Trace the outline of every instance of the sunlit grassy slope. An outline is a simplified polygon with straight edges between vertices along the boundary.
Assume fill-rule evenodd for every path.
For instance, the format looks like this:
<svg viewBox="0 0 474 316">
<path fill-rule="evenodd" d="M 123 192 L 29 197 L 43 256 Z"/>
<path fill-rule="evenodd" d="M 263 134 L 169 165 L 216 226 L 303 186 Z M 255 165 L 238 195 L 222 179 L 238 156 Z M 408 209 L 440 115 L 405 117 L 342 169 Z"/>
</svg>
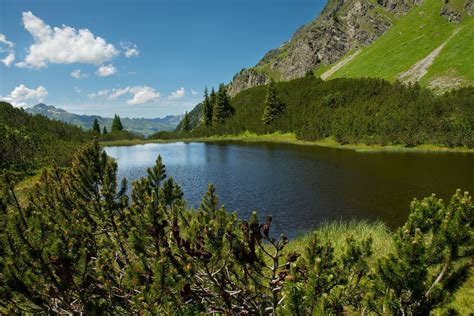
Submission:
<svg viewBox="0 0 474 316">
<path fill-rule="evenodd" d="M 416 7 L 408 14 L 395 21 L 393 27 L 371 45 L 365 48 L 352 60 L 333 74 L 329 79 L 339 77 L 378 77 L 390 80 L 396 80 L 400 75 L 408 70 L 415 64 L 426 57 L 439 46 L 446 43 L 440 53 L 436 56 L 427 73 L 421 78 L 420 83 L 425 86 L 434 86 L 441 84 L 441 88 L 449 86 L 465 85 L 474 83 L 474 17 L 470 17 L 464 12 L 462 22 L 458 24 L 449 22 L 439 14 L 444 4 L 444 0 L 425 0 L 422 5 Z M 454 0 L 452 5 L 456 5 L 459 0 Z"/>
</svg>

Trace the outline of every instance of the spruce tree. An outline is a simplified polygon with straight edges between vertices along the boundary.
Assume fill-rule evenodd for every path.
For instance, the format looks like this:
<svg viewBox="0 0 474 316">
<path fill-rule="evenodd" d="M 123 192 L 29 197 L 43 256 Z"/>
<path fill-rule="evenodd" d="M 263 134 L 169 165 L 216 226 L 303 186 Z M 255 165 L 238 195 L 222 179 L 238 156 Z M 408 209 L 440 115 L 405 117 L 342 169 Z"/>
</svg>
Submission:
<svg viewBox="0 0 474 316">
<path fill-rule="evenodd" d="M 187 132 L 191 131 L 191 124 L 189 114 L 190 113 L 186 112 L 183 119 L 182 124 L 182 130 L 183 132 Z"/>
<path fill-rule="evenodd" d="M 123 130 L 123 126 L 121 122 L 120 117 L 117 115 L 115 115 L 112 124 L 112 132 L 118 131 L 122 131 Z"/>
<path fill-rule="evenodd" d="M 213 111 L 213 126 L 217 126 L 221 124 L 228 118 L 234 114 L 234 110 L 230 103 L 230 98 L 228 95 L 224 84 L 220 84 L 219 89 L 216 95 L 215 99 L 215 103 Z"/>
<path fill-rule="evenodd" d="M 203 117 L 204 125 L 207 126 L 211 126 L 212 124 L 213 111 L 213 107 L 212 98 L 209 98 L 207 87 L 206 86 L 204 92 L 203 111 Z"/>
<path fill-rule="evenodd" d="M 268 86 L 267 95 L 265 102 L 265 106 L 263 115 L 262 120 L 264 124 L 269 124 L 279 117 L 284 110 L 284 103 L 280 102 L 277 96 L 277 90 L 275 82 L 272 80 Z"/>
<path fill-rule="evenodd" d="M 108 133 L 106 126 L 104 125 L 102 134 L 107 135 L 105 134 L 109 134 Z"/>
<path fill-rule="evenodd" d="M 100 127 L 98 123 L 97 119 L 94 119 L 92 128 L 92 132 L 96 134 L 100 135 L 101 131 L 100 132 Z"/>
</svg>

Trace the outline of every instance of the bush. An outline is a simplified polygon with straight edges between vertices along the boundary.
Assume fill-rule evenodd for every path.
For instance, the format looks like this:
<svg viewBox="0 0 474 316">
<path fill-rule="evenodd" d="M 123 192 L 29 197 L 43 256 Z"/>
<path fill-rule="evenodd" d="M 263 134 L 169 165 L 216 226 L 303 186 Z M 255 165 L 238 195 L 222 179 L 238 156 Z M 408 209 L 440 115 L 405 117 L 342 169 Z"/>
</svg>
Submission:
<svg viewBox="0 0 474 316">
<path fill-rule="evenodd" d="M 187 209 L 180 187 L 167 174 L 159 156 L 154 167 L 148 169 L 148 175 L 133 183 L 130 196 L 126 195 L 127 183 L 126 178 L 118 185 L 117 164 L 95 143 L 85 147 L 77 154 L 69 170 L 57 168 L 45 172 L 24 206 L 19 203 L 14 190 L 14 182 L 6 176 L 1 183 L 0 208 L 0 313 L 21 313 L 170 314 L 216 313 L 236 314 L 290 313 L 294 314 L 362 312 L 368 311 L 413 314 L 424 313 L 444 304 L 464 281 L 473 258 L 473 203 L 469 195 L 457 192 L 447 206 L 434 197 L 412 202 L 410 218 L 394 236 L 395 250 L 375 263 L 371 237 L 357 240 L 349 236 L 342 249 L 336 249 L 332 241 L 321 242 L 317 235 L 310 237 L 303 251 L 287 250 L 287 237 L 273 238 L 271 232 L 272 218 L 260 222 L 255 212 L 248 220 L 241 220 L 219 205 L 214 188 L 210 186 L 198 210 Z"/>
</svg>

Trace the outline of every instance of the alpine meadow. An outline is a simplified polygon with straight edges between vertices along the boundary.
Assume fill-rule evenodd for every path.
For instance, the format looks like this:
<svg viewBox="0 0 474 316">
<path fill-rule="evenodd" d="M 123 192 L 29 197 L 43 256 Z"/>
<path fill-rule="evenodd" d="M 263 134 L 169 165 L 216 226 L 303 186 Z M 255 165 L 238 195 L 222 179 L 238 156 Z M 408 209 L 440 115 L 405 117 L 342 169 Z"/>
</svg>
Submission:
<svg viewBox="0 0 474 316">
<path fill-rule="evenodd" d="M 390 315 L 474 315 L 474 13 L 473 0 L 263 0 L 211 1 L 87 1 L 0 0 L 0 315 Z"/>
</svg>

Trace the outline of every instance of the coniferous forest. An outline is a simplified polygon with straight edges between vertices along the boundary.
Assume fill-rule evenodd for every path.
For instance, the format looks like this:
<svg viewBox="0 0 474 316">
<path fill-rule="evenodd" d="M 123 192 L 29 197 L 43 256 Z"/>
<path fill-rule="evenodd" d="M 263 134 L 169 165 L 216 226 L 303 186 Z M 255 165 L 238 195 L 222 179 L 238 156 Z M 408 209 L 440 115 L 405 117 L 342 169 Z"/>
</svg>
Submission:
<svg viewBox="0 0 474 316">
<path fill-rule="evenodd" d="M 323 82 L 310 73 L 303 78 L 250 88 L 234 96 L 230 102 L 231 112 L 215 124 L 209 125 L 204 110 L 210 108 L 208 103 L 217 103 L 211 96 L 191 112 L 193 127 L 192 131 L 184 135 L 190 137 L 203 137 L 215 135 L 237 135 L 246 131 L 262 134 L 277 132 L 294 132 L 298 139 L 312 141 L 332 137 L 341 144 L 394 145 L 414 146 L 424 144 L 430 144 L 451 147 L 465 147 L 472 148 L 474 144 L 474 87 L 461 88 L 438 96 L 431 91 L 416 85 L 407 86 L 398 82 L 392 83 L 379 79 L 337 79 Z M 182 133 L 158 133 L 154 138 L 176 138 L 183 137 Z M 177 131 L 184 131 L 178 126 Z M 273 103 L 269 107 L 269 99 Z"/>
</svg>

